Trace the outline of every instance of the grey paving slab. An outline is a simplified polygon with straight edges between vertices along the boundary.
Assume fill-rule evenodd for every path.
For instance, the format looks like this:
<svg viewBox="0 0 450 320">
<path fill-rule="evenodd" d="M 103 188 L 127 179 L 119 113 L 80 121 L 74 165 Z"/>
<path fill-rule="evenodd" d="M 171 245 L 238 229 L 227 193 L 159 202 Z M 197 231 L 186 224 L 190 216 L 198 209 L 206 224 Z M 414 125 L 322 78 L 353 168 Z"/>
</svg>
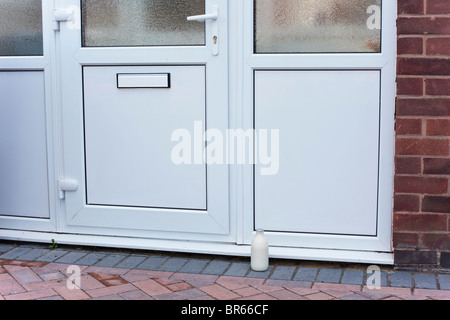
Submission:
<svg viewBox="0 0 450 320">
<path fill-rule="evenodd" d="M 211 260 L 205 259 L 190 259 L 180 270 L 179 272 L 184 273 L 190 273 L 197 274 L 201 273 Z"/>
<path fill-rule="evenodd" d="M 263 278 L 268 279 L 268 276 L 269 278 L 271 271 L 272 273 L 273 266 L 269 266 L 268 270 L 264 272 L 259 272 L 251 270 L 247 275 L 246 277 L 255 278 Z"/>
<path fill-rule="evenodd" d="M 104 267 L 114 267 L 127 257 L 127 255 L 110 254 L 106 254 L 106 256 L 104 257 L 94 265 Z"/>
<path fill-rule="evenodd" d="M 1 255 L 0 256 L 1 259 L 16 259 L 22 255 L 32 250 L 31 248 L 21 247 L 16 247 L 6 252 Z"/>
<path fill-rule="evenodd" d="M 2 254 L 11 250 L 16 247 L 14 245 L 6 244 L 1 244 L 0 242 L 0 254 Z"/>
<path fill-rule="evenodd" d="M 228 276 L 239 277 L 243 277 L 249 272 L 251 265 L 250 267 L 250 263 L 245 263 L 235 262 L 231 264 L 231 265 L 228 269 L 224 274 L 224 275 Z"/>
<path fill-rule="evenodd" d="M 88 254 L 73 263 L 87 266 L 93 266 L 106 256 L 106 254 L 102 253 L 92 252 Z"/>
<path fill-rule="evenodd" d="M 274 270 L 270 277 L 270 279 L 281 280 L 290 280 L 292 279 L 297 268 L 296 267 L 288 266 L 276 266 Z"/>
<path fill-rule="evenodd" d="M 437 274 L 438 283 L 439 281 L 439 286 L 441 290 L 450 290 L 450 275 L 439 274 L 438 276 Z"/>
<path fill-rule="evenodd" d="M 49 253 L 52 250 L 48 249 L 32 249 L 29 251 L 17 258 L 18 260 L 27 261 L 34 261 L 42 256 Z"/>
<path fill-rule="evenodd" d="M 158 270 L 169 258 L 170 257 L 160 256 L 152 256 L 143 261 L 143 262 L 136 267 L 138 269 L 152 271 Z"/>
<path fill-rule="evenodd" d="M 54 261 L 54 262 L 58 263 L 69 264 L 73 264 L 77 261 L 89 254 L 89 252 L 85 251 L 70 251 L 65 255 Z"/>
<path fill-rule="evenodd" d="M 316 279 L 319 269 L 317 268 L 308 268 L 300 267 L 294 276 L 293 280 L 300 281 L 310 282 L 314 282 Z"/>
<path fill-rule="evenodd" d="M 366 279 L 364 285 L 369 285 L 373 286 L 375 285 L 379 285 L 382 287 L 388 287 L 388 273 L 385 271 L 381 271 L 378 275 L 376 274 L 370 273 L 366 274 Z M 379 281 L 379 283 L 375 283 L 378 281 Z"/>
<path fill-rule="evenodd" d="M 188 261 L 188 259 L 184 258 L 170 258 L 161 265 L 158 269 L 160 271 L 178 272 Z"/>
<path fill-rule="evenodd" d="M 341 277 L 342 271 L 341 269 L 328 268 L 324 268 L 319 270 L 319 273 L 317 278 L 317 282 L 330 283 L 339 283 Z"/>
<path fill-rule="evenodd" d="M 343 284 L 362 285 L 364 281 L 364 271 L 356 270 L 344 270 L 344 271 L 341 282 Z"/>
<path fill-rule="evenodd" d="M 416 274 L 418 273 L 414 274 L 414 287 L 420 289 L 437 289 L 437 285 L 436 276 L 432 274 Z"/>
<path fill-rule="evenodd" d="M 117 264 L 116 267 L 118 268 L 133 269 L 135 268 L 145 260 L 146 258 L 145 256 L 137 255 L 131 255 Z"/>
<path fill-rule="evenodd" d="M 230 265 L 230 262 L 223 260 L 213 260 L 208 264 L 202 272 L 204 274 L 216 275 L 220 275 L 224 274 Z"/>
<path fill-rule="evenodd" d="M 53 262 L 58 259 L 67 254 L 69 252 L 65 250 L 50 250 L 49 252 L 38 258 L 34 261 L 47 262 Z"/>
<path fill-rule="evenodd" d="M 390 286 L 393 287 L 398 287 L 411 288 L 412 286 L 412 273 L 406 272 L 393 272 L 389 274 Z"/>
</svg>

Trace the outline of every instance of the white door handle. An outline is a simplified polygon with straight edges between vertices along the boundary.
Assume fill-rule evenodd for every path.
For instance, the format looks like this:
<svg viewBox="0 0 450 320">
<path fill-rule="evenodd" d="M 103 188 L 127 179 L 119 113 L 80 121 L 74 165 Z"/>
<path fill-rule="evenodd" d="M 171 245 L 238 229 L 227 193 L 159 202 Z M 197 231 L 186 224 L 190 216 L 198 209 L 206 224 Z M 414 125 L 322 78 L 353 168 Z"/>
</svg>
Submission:
<svg viewBox="0 0 450 320">
<path fill-rule="evenodd" d="M 200 15 L 192 16 L 187 17 L 187 20 L 190 21 L 194 21 L 203 22 L 207 20 L 217 20 L 219 16 L 218 15 L 218 7 L 216 6 L 214 7 L 213 8 L 213 12 L 209 14 Z"/>
<path fill-rule="evenodd" d="M 219 53 L 219 10 L 218 6 L 213 6 L 212 9 L 212 13 L 210 13 L 202 15 L 191 16 L 187 17 L 188 22 L 189 21 L 193 21 L 204 22 L 208 20 L 212 21 L 211 24 L 212 36 L 211 40 L 212 42 L 212 52 L 214 56 L 217 56 Z"/>
</svg>

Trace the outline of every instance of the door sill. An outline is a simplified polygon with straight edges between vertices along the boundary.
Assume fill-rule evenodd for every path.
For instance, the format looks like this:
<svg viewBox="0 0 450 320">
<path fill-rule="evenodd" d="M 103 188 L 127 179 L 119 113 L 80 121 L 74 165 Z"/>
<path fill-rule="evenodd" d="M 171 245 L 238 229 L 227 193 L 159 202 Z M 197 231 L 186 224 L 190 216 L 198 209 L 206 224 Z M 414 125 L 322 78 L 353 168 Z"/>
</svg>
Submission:
<svg viewBox="0 0 450 320">
<path fill-rule="evenodd" d="M 44 242 L 49 243 L 53 240 L 59 244 L 87 246 L 134 249 L 203 254 L 250 257 L 251 247 L 248 245 L 240 245 L 229 243 L 197 242 L 191 242 L 171 240 L 145 239 L 137 238 L 115 237 L 69 234 L 60 234 L 41 232 L 22 231 L 12 230 L 1 230 L 0 235 L 0 239 L 7 240 L 31 242 Z M 276 259 L 306 260 L 312 261 L 342 262 L 387 265 L 394 265 L 393 253 L 389 252 L 381 252 L 338 250 L 319 249 L 284 247 L 270 247 L 270 257 Z"/>
</svg>

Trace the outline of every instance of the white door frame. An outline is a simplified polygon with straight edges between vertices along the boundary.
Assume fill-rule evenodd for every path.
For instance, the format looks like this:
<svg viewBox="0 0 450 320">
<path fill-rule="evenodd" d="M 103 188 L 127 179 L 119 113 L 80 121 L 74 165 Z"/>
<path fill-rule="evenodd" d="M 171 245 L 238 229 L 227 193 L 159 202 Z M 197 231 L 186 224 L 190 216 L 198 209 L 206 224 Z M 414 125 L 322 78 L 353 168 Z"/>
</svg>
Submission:
<svg viewBox="0 0 450 320">
<path fill-rule="evenodd" d="M 269 239 L 273 244 L 270 253 L 272 257 L 283 258 L 392 264 L 392 211 L 394 160 L 394 124 L 396 36 L 396 2 L 383 1 L 382 53 L 368 56 L 345 54 L 334 54 L 330 57 L 326 55 L 260 55 L 253 54 L 252 0 L 228 0 L 229 64 L 229 93 L 228 128 L 233 129 L 253 129 L 253 123 L 253 84 L 253 69 L 311 69 L 370 68 L 382 71 L 382 108 L 379 205 L 380 215 L 377 237 L 373 238 L 339 236 L 268 234 Z M 0 237 L 4 239 L 27 241 L 48 241 L 52 239 L 60 243 L 79 245 L 111 246 L 140 249 L 176 251 L 246 256 L 250 254 L 249 244 L 253 236 L 253 202 L 248 200 L 253 198 L 253 166 L 229 166 L 229 191 L 230 236 L 221 237 L 205 235 L 196 237 L 191 243 L 181 239 L 186 235 L 168 234 L 154 233 L 151 240 L 145 232 L 135 232 L 132 237 L 121 235 L 121 230 L 112 229 L 106 234 L 100 235 L 95 227 L 89 230 L 92 234 L 77 234 L 81 228 L 86 232 L 86 227 L 66 227 L 65 201 L 58 200 L 57 179 L 64 177 L 65 162 L 80 161 L 83 156 L 83 151 L 68 153 L 64 148 L 62 131 L 70 117 L 80 115 L 62 113 L 61 94 L 69 94 L 69 98 L 79 102 L 80 82 L 74 90 L 60 84 L 60 57 L 69 48 L 60 48 L 60 32 L 53 33 L 52 20 L 54 1 L 59 8 L 72 4 L 73 0 L 43 0 L 44 57 L 13 57 L 0 59 L 0 70 L 45 70 L 47 115 L 50 203 L 50 219 L 34 219 L 7 217 L 0 217 Z M 132 65 L 155 59 L 147 50 L 136 49 L 125 61 Z M 95 53 L 99 62 L 107 65 L 114 64 L 120 51 L 99 50 Z M 172 51 L 160 48 L 158 52 L 166 57 L 161 63 L 192 63 L 192 60 L 176 60 Z M 92 61 L 81 52 L 72 58 L 87 65 Z M 223 38 L 220 50 L 225 50 Z M 72 143 L 67 138 L 65 144 Z M 77 92 L 73 96 L 70 91 Z"/>
<path fill-rule="evenodd" d="M 240 66 L 243 77 L 242 105 L 243 123 L 244 130 L 253 129 L 253 110 L 250 106 L 254 105 L 253 91 L 253 78 L 254 70 L 356 70 L 360 69 L 373 70 L 381 70 L 381 109 L 379 177 L 378 214 L 377 237 L 335 235 L 305 234 L 299 233 L 295 234 L 272 232 L 267 234 L 268 239 L 272 246 L 338 250 L 355 250 L 379 252 L 392 252 L 392 230 L 394 155 L 394 125 L 396 82 L 396 19 L 397 8 L 395 2 L 383 1 L 382 16 L 382 53 L 366 54 L 253 54 L 253 1 L 243 1 L 239 10 L 243 29 L 243 56 Z M 240 216 L 242 224 L 242 231 L 239 235 L 239 243 L 249 244 L 254 237 L 253 201 L 243 201 Z M 244 199 L 253 199 L 253 168 L 249 166 L 244 169 L 242 174 Z"/>
<path fill-rule="evenodd" d="M 170 47 L 81 48 L 81 31 L 67 23 L 61 23 L 59 41 L 60 45 L 61 73 L 62 120 L 64 148 L 63 152 L 64 174 L 61 179 L 78 180 L 78 191 L 65 193 L 65 213 L 61 215 L 62 219 L 60 227 L 63 232 L 87 234 L 150 238 L 219 241 L 232 241 L 234 237 L 232 233 L 228 205 L 228 166 L 208 165 L 208 207 L 207 211 L 197 210 L 186 210 L 92 206 L 86 204 L 86 188 L 84 160 L 83 103 L 82 66 L 149 66 L 206 65 L 207 89 L 206 103 L 207 107 L 207 127 L 225 131 L 228 125 L 228 81 L 227 72 L 228 68 L 227 23 L 227 2 L 223 0 L 207 0 L 206 12 L 211 11 L 214 4 L 219 6 L 219 33 L 220 52 L 218 56 L 213 55 L 211 22 L 207 22 L 206 46 L 190 47 L 186 46 Z M 78 0 L 64 0 L 59 2 L 59 8 L 77 8 Z M 80 13 L 73 16 L 80 20 Z M 81 25 L 78 20 L 74 25 Z M 207 223 L 207 230 L 202 226 Z"/>
<path fill-rule="evenodd" d="M 53 4 L 53 0 L 42 0 L 42 20 L 43 42 L 43 56 L 20 56 L 0 57 L 0 72 L 9 71 L 38 71 L 43 72 L 44 76 L 45 95 L 45 112 L 47 140 L 47 164 L 49 195 L 49 219 L 40 219 L 23 217 L 7 216 L 0 216 L 0 225 L 2 229 L 17 230 L 28 230 L 52 232 L 57 230 L 56 222 L 58 214 L 58 202 L 55 190 L 56 190 L 56 171 L 58 167 L 58 155 L 57 120 L 55 107 L 57 100 L 56 91 L 54 85 L 55 73 L 56 67 L 54 57 L 54 34 L 52 28 Z M 24 198 L 26 194 L 26 186 L 24 186 Z M 3 230 L 0 230 L 0 236 L 1 234 Z"/>
</svg>

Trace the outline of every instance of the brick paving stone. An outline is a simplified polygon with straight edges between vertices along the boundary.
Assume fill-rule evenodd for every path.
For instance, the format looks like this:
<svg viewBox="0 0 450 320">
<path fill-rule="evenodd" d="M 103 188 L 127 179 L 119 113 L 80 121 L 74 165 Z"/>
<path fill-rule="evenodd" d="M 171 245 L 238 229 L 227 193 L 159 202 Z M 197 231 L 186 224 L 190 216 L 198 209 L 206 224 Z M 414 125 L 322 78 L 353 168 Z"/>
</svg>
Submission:
<svg viewBox="0 0 450 320">
<path fill-rule="evenodd" d="M 52 250 L 48 249 L 45 249 L 39 248 L 41 249 L 32 249 L 24 254 L 16 258 L 17 260 L 32 261 L 33 261 L 46 254 Z"/>
<path fill-rule="evenodd" d="M 412 286 L 412 273 L 406 272 L 393 272 L 389 274 L 390 284 L 392 287 L 396 287 L 411 288 Z"/>
<path fill-rule="evenodd" d="M 111 301 L 116 301 L 126 300 L 123 298 L 118 294 L 113 294 L 111 295 L 96 297 L 89 300 L 94 300 L 94 301 L 98 300 Z"/>
<path fill-rule="evenodd" d="M 293 287 L 289 287 L 291 288 L 287 288 L 287 289 L 296 293 L 297 294 L 302 296 L 311 294 L 321 292 L 316 288 L 309 288 Z"/>
<path fill-rule="evenodd" d="M 261 293 L 263 294 L 260 294 L 248 297 L 244 297 L 236 299 L 237 300 L 247 300 L 262 301 L 277 300 L 277 299 L 273 297 L 266 293 Z"/>
<path fill-rule="evenodd" d="M 0 274 L 0 294 L 4 296 L 21 293 L 26 292 L 26 290 L 10 275 L 6 273 L 4 274 Z"/>
<path fill-rule="evenodd" d="M 84 257 L 84 256 L 88 255 L 88 252 L 78 251 L 71 251 L 67 254 L 65 255 L 54 261 L 54 262 L 59 263 L 69 264 L 73 264 L 77 261 Z"/>
<path fill-rule="evenodd" d="M 281 280 L 291 280 L 293 277 L 295 270 L 296 272 L 296 267 L 284 266 L 276 266 L 272 274 L 270 275 L 270 279 Z"/>
<path fill-rule="evenodd" d="M 437 289 L 437 285 L 436 276 L 432 274 L 416 274 L 418 273 L 414 274 L 414 287 L 420 289 Z"/>
<path fill-rule="evenodd" d="M 279 290 L 268 293 L 271 296 L 279 300 L 307 300 L 307 299 L 291 291 L 284 289 L 280 290 Z"/>
<path fill-rule="evenodd" d="M 316 279 L 319 268 L 306 268 L 300 267 L 294 276 L 293 280 L 310 282 L 314 282 Z"/>
<path fill-rule="evenodd" d="M 228 269 L 224 274 L 226 276 L 232 276 L 243 277 L 249 272 L 250 268 L 250 264 L 248 263 L 235 262 L 231 264 L 231 265 Z"/>
<path fill-rule="evenodd" d="M 107 255 L 103 253 L 90 252 L 92 253 L 89 253 L 73 263 L 75 264 L 91 266 L 92 266 L 96 264 Z"/>
<path fill-rule="evenodd" d="M 450 275 L 447 275 L 439 274 L 437 277 L 439 284 L 441 290 L 450 290 Z"/>
<path fill-rule="evenodd" d="M 127 257 L 126 255 L 110 254 L 108 254 L 95 264 L 96 266 L 107 267 L 114 267 Z"/>
<path fill-rule="evenodd" d="M 119 268 L 134 269 L 146 259 L 147 258 L 143 256 L 134 255 L 127 257 L 127 258 L 119 263 L 116 267 Z"/>
<path fill-rule="evenodd" d="M 179 283 L 175 283 L 166 285 L 167 288 L 172 291 L 175 292 L 188 290 L 193 288 L 193 286 L 185 282 L 181 282 Z"/>
<path fill-rule="evenodd" d="M 200 297 L 204 296 L 204 292 L 198 289 L 194 288 L 195 289 L 192 289 L 181 291 L 164 294 L 158 295 L 154 297 L 157 300 L 194 300 Z"/>
<path fill-rule="evenodd" d="M 391 295 L 411 295 L 411 290 L 410 288 L 392 287 L 380 287 L 380 289 L 371 289 L 366 286 L 363 286 L 362 288 L 362 292 L 373 292 Z"/>
<path fill-rule="evenodd" d="M 29 268 L 27 267 L 21 267 L 20 269 L 14 270 L 9 271 L 10 275 L 21 285 L 35 283 L 44 281 L 38 276 L 38 275 Z"/>
<path fill-rule="evenodd" d="M 132 269 L 134 270 L 130 270 L 126 273 L 122 275 L 122 279 L 123 278 L 129 282 L 141 281 L 150 279 L 151 277 L 149 271 L 145 270 L 140 270 Z"/>
<path fill-rule="evenodd" d="M 341 282 L 343 284 L 349 284 L 362 285 L 364 280 L 364 271 L 354 270 L 344 270 L 344 271 Z"/>
<path fill-rule="evenodd" d="M 137 287 L 144 292 L 149 295 L 153 297 L 164 294 L 171 293 L 173 292 L 164 286 L 152 279 L 148 279 L 150 280 L 146 280 L 135 282 L 132 284 Z"/>
<path fill-rule="evenodd" d="M 60 258 L 68 253 L 68 251 L 62 250 L 50 250 L 49 252 L 43 255 L 36 259 L 35 259 L 36 261 L 47 262 L 53 262 L 56 260 Z"/>
<path fill-rule="evenodd" d="M 54 301 L 53 300 L 57 301 L 64 300 L 61 296 L 57 295 L 54 296 L 35 299 L 40 301 L 43 300 L 50 300 Z"/>
<path fill-rule="evenodd" d="M 220 285 L 216 284 L 213 285 L 199 288 L 202 291 L 216 299 L 223 300 L 230 300 L 240 298 L 240 296 L 232 291 Z"/>
<path fill-rule="evenodd" d="M 195 287 L 207 286 L 210 285 L 214 284 L 219 277 L 216 275 L 193 274 L 185 273 L 175 273 L 169 278 L 175 281 L 180 280 L 184 281 Z"/>
<path fill-rule="evenodd" d="M 126 300 L 131 300 L 135 301 L 140 300 L 153 300 L 155 299 L 140 290 L 134 290 L 136 291 L 132 291 L 121 293 L 120 292 L 119 296 Z"/>
<path fill-rule="evenodd" d="M 204 274 L 220 275 L 224 274 L 227 269 L 230 265 L 231 264 L 227 261 L 221 260 L 213 260 L 208 264 L 202 272 Z"/>
<path fill-rule="evenodd" d="M 233 291 L 242 297 L 248 297 L 263 293 L 261 291 L 255 288 L 250 286 L 247 286 L 245 287 L 234 290 Z"/>
<path fill-rule="evenodd" d="M 103 288 L 106 286 L 102 284 L 102 283 L 90 275 L 88 274 L 82 274 L 81 277 L 80 282 L 82 291 L 83 290 L 89 290 Z"/>
<path fill-rule="evenodd" d="M 331 296 L 322 292 L 317 292 L 319 293 L 308 294 L 310 295 L 306 295 L 303 297 L 309 300 L 331 300 L 335 298 Z"/>
<path fill-rule="evenodd" d="M 16 259 L 22 255 L 32 250 L 31 248 L 21 247 L 16 247 L 0 255 L 0 259 Z"/>
<path fill-rule="evenodd" d="M 443 300 L 450 300 L 450 292 L 446 290 L 439 290 L 421 289 L 415 289 L 414 291 L 414 295 L 423 299 L 429 298 Z"/>
<path fill-rule="evenodd" d="M 232 290 L 245 287 L 251 285 L 249 286 L 253 286 L 257 288 L 263 285 L 265 281 L 265 279 L 261 278 L 233 277 L 229 276 L 221 276 L 217 279 L 216 283 L 221 285 L 227 288 L 228 289 Z"/>
<path fill-rule="evenodd" d="M 389 297 L 390 295 L 386 293 L 380 293 L 375 290 L 377 289 L 374 289 L 373 292 L 361 292 L 360 294 L 370 299 L 375 300 L 380 300 Z"/>
<path fill-rule="evenodd" d="M 273 266 L 269 266 L 268 270 L 264 272 L 259 272 L 251 270 L 247 275 L 246 277 L 253 278 L 262 278 L 267 279 L 270 275 L 271 272 L 273 268 Z"/>
<path fill-rule="evenodd" d="M 325 268 L 321 269 L 320 270 L 317 278 L 317 282 L 334 283 L 339 283 L 342 271 L 341 269 Z"/>
<path fill-rule="evenodd" d="M 66 286 L 59 286 L 52 289 L 54 290 L 65 300 L 85 300 L 90 298 L 90 296 L 86 294 L 83 290 L 79 289 L 70 289 Z"/>
<path fill-rule="evenodd" d="M 154 257 L 149 257 L 136 267 L 137 269 L 146 270 L 158 270 L 159 267 L 162 267 L 160 266 L 170 258 L 168 257 L 152 256 Z"/>
<path fill-rule="evenodd" d="M 197 274 L 202 272 L 211 260 L 203 259 L 190 259 L 179 271 L 179 272 L 184 273 L 192 273 Z"/>
<path fill-rule="evenodd" d="M 137 289 L 131 284 L 122 284 L 124 285 L 120 285 L 114 286 L 101 288 L 89 290 L 86 291 L 87 294 L 94 298 L 104 297 L 106 296 L 115 295 L 126 292 L 134 291 Z"/>
<path fill-rule="evenodd" d="M 352 294 L 350 295 L 344 296 L 339 299 L 341 300 L 372 300 L 366 296 L 359 294 Z"/>
<path fill-rule="evenodd" d="M 188 259 L 184 258 L 170 258 L 161 265 L 158 269 L 160 271 L 178 272 L 188 261 Z"/>
<path fill-rule="evenodd" d="M 38 290 L 20 293 L 5 296 L 6 301 L 7 300 L 35 300 L 47 297 L 55 296 L 56 294 L 55 290 L 49 289 L 41 289 L 43 290 Z"/>
</svg>

